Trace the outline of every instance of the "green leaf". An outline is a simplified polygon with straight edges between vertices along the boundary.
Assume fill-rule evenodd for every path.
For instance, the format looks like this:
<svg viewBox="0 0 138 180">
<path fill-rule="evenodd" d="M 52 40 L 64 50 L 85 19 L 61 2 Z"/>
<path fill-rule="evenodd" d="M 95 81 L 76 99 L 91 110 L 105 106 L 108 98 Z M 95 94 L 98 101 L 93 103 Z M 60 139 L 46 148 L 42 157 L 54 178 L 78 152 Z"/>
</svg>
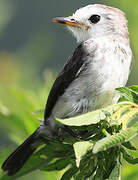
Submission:
<svg viewBox="0 0 138 180">
<path fill-rule="evenodd" d="M 70 164 L 70 163 L 69 159 L 67 159 L 61 158 L 63 159 L 58 159 L 56 162 L 48 164 L 47 166 L 41 168 L 40 170 L 48 171 L 61 170 L 63 169 Z"/>
<path fill-rule="evenodd" d="M 121 144 L 128 149 L 132 150 L 136 150 L 136 148 L 129 142 L 124 142 L 126 143 Z"/>
<path fill-rule="evenodd" d="M 135 103 L 138 104 L 138 86 L 132 86 L 130 87 L 123 87 L 117 88 L 117 89 L 123 97 L 127 100 Z"/>
<path fill-rule="evenodd" d="M 40 156 L 42 155 L 46 157 L 51 157 L 55 158 L 62 157 L 66 157 L 66 156 L 68 157 L 73 154 L 73 150 L 72 145 L 66 144 L 64 144 L 60 142 L 47 142 L 46 146 L 45 144 L 44 147 L 40 148 L 40 150 L 39 150 L 34 154 L 39 157 Z"/>
<path fill-rule="evenodd" d="M 82 142 L 78 142 L 73 145 L 75 153 L 76 159 L 76 166 L 79 167 L 80 163 L 81 160 L 84 155 L 91 149 L 92 149 L 93 145 L 94 144 L 88 141 L 84 141 Z"/>
<path fill-rule="evenodd" d="M 122 124 L 122 128 L 125 129 L 128 127 L 132 126 L 133 125 L 137 122 L 138 122 L 138 106 L 137 105 L 135 106 L 130 107 L 129 111 L 124 114 L 123 115 L 123 116 L 118 119 L 118 124 Z"/>
<path fill-rule="evenodd" d="M 63 175 L 61 179 L 64 180 L 68 180 L 73 178 L 78 180 L 83 179 L 103 180 L 104 177 L 109 177 L 110 180 L 118 180 L 119 176 L 119 164 L 116 165 L 116 161 L 120 153 L 120 149 L 125 147 L 132 150 L 136 149 L 131 145 L 129 141 L 138 133 L 138 124 L 136 124 L 137 120 L 138 106 L 132 102 L 135 102 L 136 104 L 138 86 L 133 86 L 125 89 L 121 87 L 122 94 L 122 98 L 128 102 L 124 102 L 113 105 L 85 114 L 71 118 L 67 119 L 61 119 L 55 118 L 57 122 L 70 126 L 76 126 L 74 127 L 70 127 L 73 131 L 80 135 L 88 132 L 88 136 L 87 141 L 81 141 L 70 136 L 69 135 L 70 140 L 67 140 L 68 136 L 63 137 L 59 137 L 55 140 L 49 138 L 48 141 L 45 137 L 43 142 L 47 144 L 42 146 L 32 156 L 25 165 L 16 175 L 12 177 L 2 174 L 1 179 L 4 180 L 16 179 L 38 169 L 45 171 L 59 171 L 63 169 L 62 174 L 67 168 L 67 170 Z M 33 100 L 34 96 L 27 92 L 23 93 L 18 92 L 18 90 L 13 90 L 12 94 L 14 94 L 13 98 L 15 101 L 16 106 L 13 105 L 9 106 L 4 102 L 5 106 L 0 104 L 1 109 L 0 114 L 0 119 L 2 127 L 6 127 L 7 121 L 9 126 L 8 131 L 11 137 L 17 142 L 17 136 L 20 142 L 22 138 L 21 134 L 26 130 L 28 132 L 35 127 L 37 117 L 41 118 L 42 112 L 40 111 L 36 111 L 36 109 L 42 109 L 36 104 L 40 101 Z M 135 164 L 137 163 L 138 158 L 133 158 L 127 151 L 123 153 L 123 157 L 130 163 Z M 132 123 L 132 118 L 136 116 L 136 120 Z M 17 129 L 16 132 L 18 135 L 18 137 L 12 129 Z M 92 147 L 93 148 L 93 152 L 97 154 L 92 154 Z M 36 112 L 33 116 L 31 112 Z M 131 99 L 131 103 L 127 101 Z M 6 107 L 8 111 L 5 111 L 5 107 Z M 109 137 L 102 138 L 107 135 Z M 127 125 L 131 122 L 130 126 Z M 75 156 L 76 158 L 76 165 L 75 162 Z"/>
<path fill-rule="evenodd" d="M 134 116 L 135 118 L 137 114 L 138 116 L 138 105 L 135 104 L 130 102 L 122 102 L 117 104 L 109 106 L 105 108 L 91 112 L 74 117 L 66 119 L 61 119 L 55 118 L 56 121 L 65 125 L 72 126 L 76 126 L 80 127 L 85 126 L 89 126 L 101 122 L 101 120 L 105 120 L 111 125 L 120 125 L 122 124 L 124 130 L 128 127 L 126 126 L 133 124 L 137 122 L 136 117 L 134 122 Z"/>
<path fill-rule="evenodd" d="M 124 108 L 129 108 L 133 105 L 136 105 L 130 102 L 124 102 L 120 103 L 113 105 L 107 107 L 99 110 L 94 111 L 84 114 L 74 117 L 66 119 L 63 119 L 55 118 L 55 121 L 61 123 L 65 125 L 72 126 L 80 126 L 96 124 L 101 120 L 105 120 L 107 117 L 107 121 L 109 121 L 111 123 L 117 120 L 115 119 L 112 120 L 110 117 L 109 119 L 109 116 L 118 111 L 120 112 L 120 108 L 124 113 Z"/>
<path fill-rule="evenodd" d="M 87 113 L 82 115 L 67 119 L 63 119 L 65 120 L 61 119 L 55 118 L 56 121 L 61 123 L 65 125 L 72 126 L 78 126 L 89 125 L 98 123 L 99 121 L 106 118 L 106 117 L 102 111 L 95 111 L 93 112 Z"/>
<path fill-rule="evenodd" d="M 131 86 L 127 87 L 133 92 L 138 95 L 138 85 L 133 85 Z"/>
<path fill-rule="evenodd" d="M 121 148 L 121 152 L 122 150 L 123 157 L 128 163 L 133 164 L 138 164 L 138 158 L 135 158 L 128 153 L 124 148 Z"/>
<path fill-rule="evenodd" d="M 108 180 L 121 180 L 121 166 L 119 160 L 117 160 L 116 166 L 115 166 L 110 175 Z"/>
<path fill-rule="evenodd" d="M 74 166 L 72 167 L 66 171 L 63 175 L 60 180 L 69 180 L 73 177 L 74 173 L 75 175 L 79 169 Z"/>
<path fill-rule="evenodd" d="M 117 133 L 113 135 L 106 137 L 96 142 L 95 146 L 94 144 L 93 152 L 94 154 L 100 151 L 106 150 L 107 149 L 113 146 L 115 146 L 122 143 L 126 142 L 130 140 L 135 136 L 138 134 L 138 122 L 134 127 L 130 128 L 126 129 L 128 130 L 123 130 L 119 133 Z"/>
</svg>

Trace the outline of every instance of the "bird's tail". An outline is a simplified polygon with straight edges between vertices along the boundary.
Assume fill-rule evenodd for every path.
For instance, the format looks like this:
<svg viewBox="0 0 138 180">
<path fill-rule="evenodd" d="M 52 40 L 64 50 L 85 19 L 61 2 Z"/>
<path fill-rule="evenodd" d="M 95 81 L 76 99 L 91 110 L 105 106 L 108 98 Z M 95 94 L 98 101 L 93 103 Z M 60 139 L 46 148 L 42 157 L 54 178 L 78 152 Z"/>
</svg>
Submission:
<svg viewBox="0 0 138 180">
<path fill-rule="evenodd" d="M 2 170 L 7 172 L 8 175 L 11 176 L 15 174 L 16 174 L 16 172 L 22 168 L 24 164 L 27 160 L 37 148 L 38 147 L 32 145 L 37 141 L 37 129 L 33 134 L 26 139 L 14 152 L 6 159 L 2 166 Z"/>
</svg>

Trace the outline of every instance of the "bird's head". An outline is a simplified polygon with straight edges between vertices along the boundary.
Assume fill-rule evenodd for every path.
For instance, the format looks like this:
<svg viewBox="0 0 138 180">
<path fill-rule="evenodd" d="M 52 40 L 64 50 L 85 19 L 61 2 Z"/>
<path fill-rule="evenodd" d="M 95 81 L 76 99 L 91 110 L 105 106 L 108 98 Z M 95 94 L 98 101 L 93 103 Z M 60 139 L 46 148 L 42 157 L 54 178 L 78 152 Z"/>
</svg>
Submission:
<svg viewBox="0 0 138 180">
<path fill-rule="evenodd" d="M 99 4 L 92 4 L 94 5 L 89 5 L 79 9 L 71 16 L 67 17 L 61 17 L 53 18 L 53 20 L 51 21 L 58 23 L 66 25 L 76 38 L 78 42 L 81 42 L 93 37 L 101 37 L 111 35 L 111 36 L 115 35 L 119 35 L 124 36 L 128 39 L 127 19 L 126 21 L 125 15 L 122 11 L 116 8 L 112 8 L 112 7 Z"/>
</svg>

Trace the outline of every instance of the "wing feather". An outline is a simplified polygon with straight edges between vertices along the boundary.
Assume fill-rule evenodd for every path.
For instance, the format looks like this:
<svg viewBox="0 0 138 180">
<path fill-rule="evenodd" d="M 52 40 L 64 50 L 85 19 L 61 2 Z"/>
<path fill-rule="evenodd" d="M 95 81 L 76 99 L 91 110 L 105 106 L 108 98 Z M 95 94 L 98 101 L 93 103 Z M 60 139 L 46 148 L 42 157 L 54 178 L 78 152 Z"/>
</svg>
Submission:
<svg viewBox="0 0 138 180">
<path fill-rule="evenodd" d="M 49 96 L 46 105 L 44 113 L 44 118 L 45 124 L 47 119 L 51 114 L 53 109 L 59 97 L 63 95 L 66 89 L 70 84 L 76 77 L 80 68 L 81 68 L 85 60 L 85 58 L 87 55 L 87 53 L 84 48 L 82 42 L 76 49 L 73 54 L 72 56 L 67 62 L 64 66 L 62 70 L 59 74 L 53 85 L 49 94 Z"/>
</svg>

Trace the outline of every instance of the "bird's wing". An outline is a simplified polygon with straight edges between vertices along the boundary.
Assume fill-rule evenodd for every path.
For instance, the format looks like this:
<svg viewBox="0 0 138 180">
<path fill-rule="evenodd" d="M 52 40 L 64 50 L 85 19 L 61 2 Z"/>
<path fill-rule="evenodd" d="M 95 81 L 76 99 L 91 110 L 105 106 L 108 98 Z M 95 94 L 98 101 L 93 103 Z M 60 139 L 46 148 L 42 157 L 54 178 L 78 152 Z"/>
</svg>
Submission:
<svg viewBox="0 0 138 180">
<path fill-rule="evenodd" d="M 49 95 L 45 109 L 44 116 L 44 117 L 45 124 L 47 119 L 51 114 L 53 109 L 59 97 L 63 95 L 66 89 L 70 84 L 78 75 L 78 73 L 83 64 L 84 64 L 85 58 L 86 57 L 88 56 L 88 52 L 86 52 L 83 44 L 81 43 L 76 49 L 74 52 L 72 56 L 67 62 L 64 66 L 62 70 L 59 74 L 53 85 L 49 94 Z"/>
</svg>

